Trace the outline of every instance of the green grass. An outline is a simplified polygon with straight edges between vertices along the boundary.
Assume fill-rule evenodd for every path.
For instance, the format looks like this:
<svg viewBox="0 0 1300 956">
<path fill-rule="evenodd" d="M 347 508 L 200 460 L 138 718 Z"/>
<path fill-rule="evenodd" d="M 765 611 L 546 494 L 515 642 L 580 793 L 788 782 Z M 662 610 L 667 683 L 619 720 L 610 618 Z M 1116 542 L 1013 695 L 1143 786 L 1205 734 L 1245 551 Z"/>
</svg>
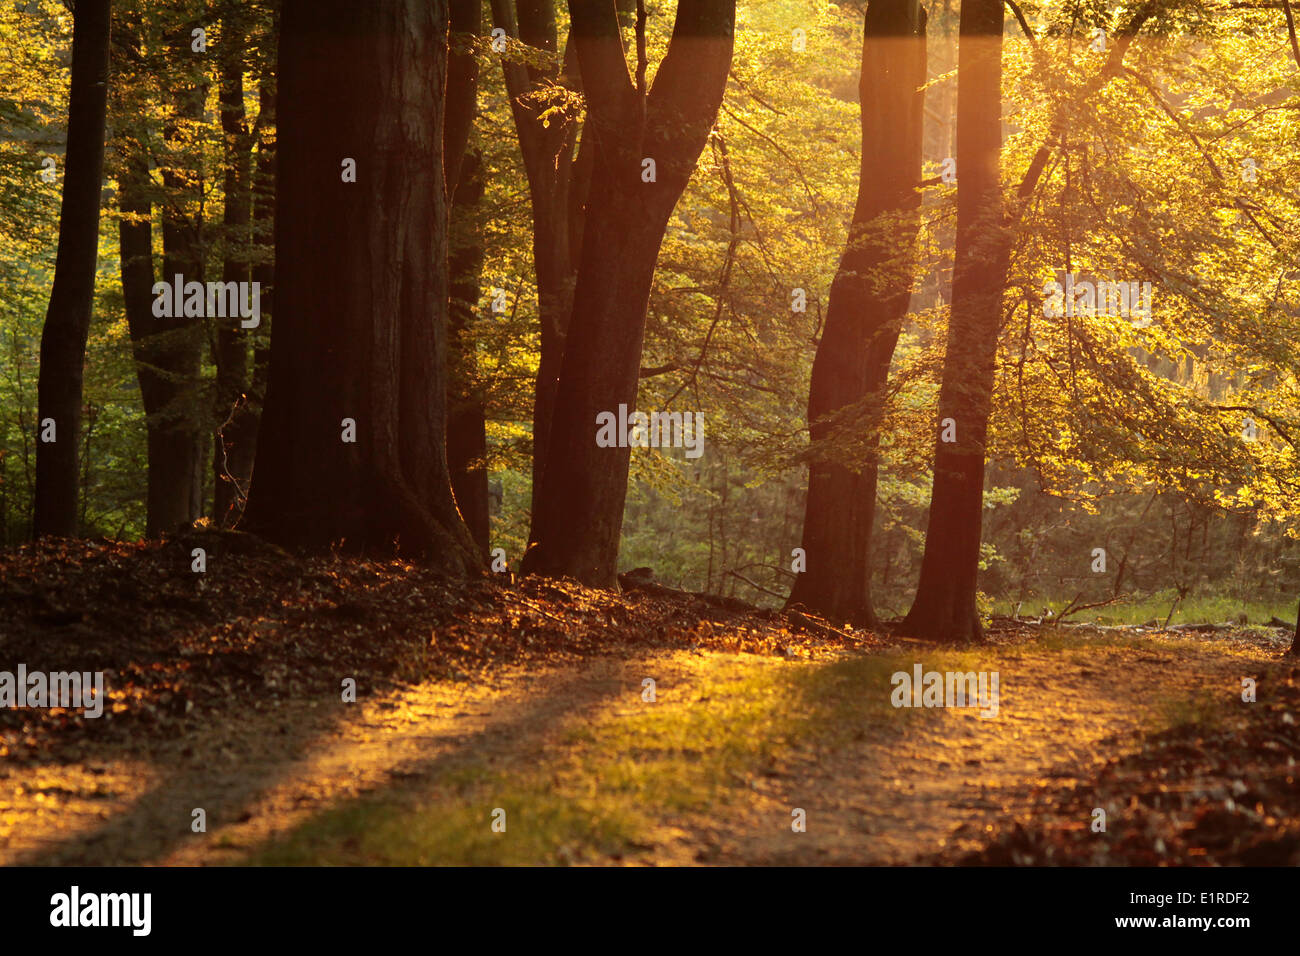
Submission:
<svg viewBox="0 0 1300 956">
<path fill-rule="evenodd" d="M 1131 634 L 1090 630 L 1061 629 L 1047 628 L 1037 633 L 1034 644 L 1044 649 L 1065 652 L 1073 662 L 1084 663 L 1096 661 L 1095 648 L 1121 648 L 1146 651 L 1179 651 L 1185 649 L 1185 639 L 1182 644 L 1178 638 L 1157 636 L 1150 634 Z"/>
<path fill-rule="evenodd" d="M 1294 623 L 1296 615 L 1296 599 L 1273 601 L 1246 601 L 1226 596 L 1188 596 L 1179 602 L 1169 624 L 1186 624 L 1238 622 L 1243 614 L 1249 624 L 1264 625 L 1273 617 Z M 1073 623 L 1127 624 L 1134 625 L 1155 621 L 1163 626 L 1177 595 L 1171 590 L 1121 603 L 1069 615 L 1066 620 Z M 1070 603 L 1071 597 L 1049 600 L 1038 598 L 1025 601 L 1020 610 L 1020 618 L 1037 618 L 1043 606 L 1050 607 L 1056 614 Z M 994 614 L 1010 617 L 1017 607 L 1014 600 L 996 599 L 994 603 Z M 1090 603 L 1090 599 L 1083 599 L 1083 603 Z"/>
<path fill-rule="evenodd" d="M 254 864 L 498 865 L 598 861 L 615 854 L 633 856 L 650 845 L 656 826 L 693 814 L 722 812 L 753 776 L 795 754 L 838 744 L 868 726 L 875 733 L 901 732 L 907 721 L 932 719 L 934 711 L 892 708 L 890 675 L 899 670 L 911 671 L 916 655 L 858 656 L 830 663 L 773 664 L 740 658 L 723 660 L 711 673 L 684 686 L 659 687 L 660 703 L 640 704 L 629 712 L 575 720 L 560 736 L 561 745 L 533 760 L 526 755 L 511 769 L 493 769 L 471 758 L 426 791 L 387 792 L 328 809 L 249 857 Z M 990 651 L 925 652 L 925 669 L 978 670 L 990 664 Z M 494 833 L 490 826 L 494 807 L 506 810 L 506 832 Z"/>
<path fill-rule="evenodd" d="M 1208 730 L 1223 726 L 1230 717 L 1238 717 L 1239 711 L 1231 706 L 1233 702 L 1229 697 L 1217 697 L 1201 693 L 1190 696 L 1164 697 L 1159 699 L 1146 728 L 1148 732 L 1157 733 L 1183 727 L 1195 727 Z"/>
</svg>

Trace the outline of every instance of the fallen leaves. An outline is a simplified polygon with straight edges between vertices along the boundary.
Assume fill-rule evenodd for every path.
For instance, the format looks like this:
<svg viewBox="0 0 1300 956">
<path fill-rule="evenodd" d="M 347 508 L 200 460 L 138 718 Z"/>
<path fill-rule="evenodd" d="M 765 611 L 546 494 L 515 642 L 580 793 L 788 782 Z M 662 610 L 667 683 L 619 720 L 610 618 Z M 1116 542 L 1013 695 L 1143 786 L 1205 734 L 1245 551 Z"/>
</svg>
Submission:
<svg viewBox="0 0 1300 956">
<path fill-rule="evenodd" d="M 355 677 L 362 695 L 431 678 L 476 679 L 497 668 L 527 664 L 562 664 L 621 649 L 708 647 L 748 653 L 808 658 L 875 643 L 871 635 L 789 625 L 780 615 L 741 606 L 719 607 L 694 598 L 592 590 L 572 581 L 528 578 L 512 585 L 493 577 L 455 581 L 415 564 L 333 555 L 299 558 L 248 534 L 195 529 L 163 542 L 53 541 L 0 551 L 0 669 L 24 663 L 32 670 L 104 671 L 110 701 L 103 718 L 89 721 L 77 711 L 0 709 L 0 755 L 11 761 L 45 761 L 74 738 L 186 733 L 214 710 L 249 706 L 270 696 L 338 699 L 342 678 Z M 207 552 L 207 572 L 192 572 L 190 553 L 199 546 Z"/>
</svg>

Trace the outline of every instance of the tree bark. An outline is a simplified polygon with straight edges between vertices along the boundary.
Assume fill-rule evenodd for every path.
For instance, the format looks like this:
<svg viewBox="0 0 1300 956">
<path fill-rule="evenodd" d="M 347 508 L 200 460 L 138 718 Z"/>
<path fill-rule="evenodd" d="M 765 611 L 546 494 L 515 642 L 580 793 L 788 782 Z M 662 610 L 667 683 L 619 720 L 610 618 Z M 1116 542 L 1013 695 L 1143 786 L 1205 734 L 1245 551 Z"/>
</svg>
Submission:
<svg viewBox="0 0 1300 956">
<path fill-rule="evenodd" d="M 629 449 L 596 447 L 596 414 L 635 404 L 647 304 L 659 248 L 670 217 L 712 129 L 725 88 L 734 40 L 735 0 L 680 0 L 671 42 L 650 91 L 635 86 L 629 76 L 614 6 L 600 0 L 571 0 L 572 32 L 587 98 L 588 118 L 584 136 L 593 136 L 594 155 L 580 265 L 540 486 L 534 490 L 534 541 L 524 559 L 525 571 L 571 576 L 594 586 L 615 587 L 619 541 L 630 456 Z M 643 181 L 643 158 L 656 161 L 655 182 Z"/>
<path fill-rule="evenodd" d="M 259 285 L 261 292 L 261 322 L 256 330 L 250 397 L 251 407 L 260 427 L 261 416 L 269 381 L 270 339 L 275 289 L 274 233 L 276 173 L 275 144 L 276 103 L 274 68 L 273 64 L 266 66 L 259 80 L 259 115 L 256 158 L 253 186 L 253 236 L 259 252 L 251 276 Z"/>
<path fill-rule="evenodd" d="M 272 337 L 270 382 L 245 526 L 283 545 L 420 555 L 453 572 L 482 566 L 455 506 L 446 463 L 447 212 L 442 157 L 447 50 L 448 4 L 423 0 L 285 0 L 280 30 L 276 235 L 276 314 Z M 343 160 L 356 160 L 356 182 L 343 182 Z M 355 441 L 345 441 L 345 419 L 355 426 Z"/>
<path fill-rule="evenodd" d="M 575 91 L 581 86 L 572 36 L 564 51 L 563 66 L 544 68 L 502 61 L 503 72 L 528 184 L 533 221 L 533 256 L 538 292 L 540 339 L 539 362 L 534 396 L 532 480 L 534 526 L 544 471 L 544 462 L 572 304 L 587 182 L 582 172 L 589 166 L 586 144 L 574 155 L 578 137 L 578 117 L 575 110 L 561 111 L 542 123 L 539 106 L 528 95 L 550 85 L 563 85 Z M 494 24 L 526 45 L 555 56 L 559 49 L 554 0 L 520 0 L 512 7 L 510 0 L 491 0 Z"/>
<path fill-rule="evenodd" d="M 486 560 L 490 547 L 486 428 L 484 403 L 476 388 L 476 361 L 467 330 L 478 304 L 485 251 L 481 219 L 481 201 L 484 191 L 480 153 L 467 151 L 477 107 L 478 64 L 473 53 L 455 53 L 456 45 L 481 34 L 481 0 L 450 0 L 450 24 L 452 51 L 448 68 L 446 120 L 444 130 L 444 162 L 447 169 L 447 193 L 451 203 L 448 263 L 450 276 L 448 380 L 447 458 L 451 484 L 459 511 L 481 555 Z"/>
<path fill-rule="evenodd" d="M 252 470 L 258 419 L 249 403 L 249 337 L 238 316 L 218 320 L 217 344 L 214 356 L 217 371 L 213 465 L 213 520 L 218 527 L 234 527 L 241 515 Z M 224 144 L 225 182 L 223 282 L 249 283 L 251 274 L 251 192 L 252 140 L 246 124 L 243 75 L 246 26 L 240 13 L 233 8 L 224 19 L 224 32 L 219 51 L 221 56 L 220 107 Z"/>
<path fill-rule="evenodd" d="M 924 90 L 926 79 L 926 13 L 915 0 L 871 0 L 865 14 L 860 89 L 862 144 L 859 191 L 847 246 L 831 289 L 824 331 L 814 362 L 808 408 L 812 446 L 802 543 L 808 566 L 797 578 L 789 600 L 833 619 L 868 627 L 876 622 L 870 592 L 870 556 L 877 478 L 879 433 L 891 360 L 909 303 L 919 218 Z M 845 464 L 846 450 L 820 450 L 821 443 L 844 442 L 846 425 L 866 434 L 861 464 Z"/>
<path fill-rule="evenodd" d="M 155 319 L 152 314 L 154 275 L 152 206 L 154 190 L 149 171 L 148 152 L 149 126 L 143 114 L 142 100 L 125 95 L 130 82 L 119 82 L 116 89 L 124 95 L 114 101 L 117 134 L 115 141 L 120 157 L 117 180 L 118 187 L 120 272 L 128 329 L 145 418 L 147 455 L 146 488 L 147 527 L 155 534 L 159 521 L 155 508 L 166 492 L 158 481 L 158 449 L 164 446 L 162 414 L 168 403 L 172 387 L 165 371 L 166 360 Z M 127 18 L 115 28 L 116 77 L 138 79 L 143 70 L 138 18 Z"/>
<path fill-rule="evenodd" d="M 73 45 L 64 182 L 54 280 L 42 334 L 38 386 L 38 430 L 49 420 L 55 425 L 54 441 L 36 441 L 34 535 L 76 535 L 78 527 L 79 446 L 85 352 L 93 305 L 104 158 L 110 43 L 110 0 L 77 0 L 74 10 Z"/>
<path fill-rule="evenodd" d="M 478 37 L 482 28 L 481 0 L 449 0 L 450 42 L 443 143 L 446 194 L 450 203 L 456 194 L 463 162 L 477 111 L 478 59 L 467 47 L 469 41 Z M 458 46 L 465 49 L 458 53 Z"/>
<path fill-rule="evenodd" d="M 161 397 L 156 426 L 148 433 L 148 479 L 147 534 L 152 538 L 185 527 L 202 516 L 207 456 L 207 411 L 200 396 L 204 328 L 202 320 L 184 316 L 179 303 L 174 303 L 173 316 L 149 317 L 153 332 L 150 353 L 158 372 Z M 181 274 L 183 282 L 205 281 L 201 235 L 203 188 L 196 158 L 192 155 L 184 134 L 185 124 L 203 118 L 206 83 L 175 79 L 174 114 L 163 133 L 170 152 L 163 173 L 164 193 L 161 218 L 163 252 L 161 281 L 172 282 Z M 191 25 L 187 20 L 170 30 L 168 41 L 178 64 L 191 56 Z"/>
<path fill-rule="evenodd" d="M 1296 628 L 1293 638 L 1293 642 L 1289 652 L 1292 655 L 1300 655 L 1300 609 L 1298 609 L 1298 616 Z"/>
<path fill-rule="evenodd" d="M 1000 174 L 1001 134 L 1001 59 L 1003 19 L 1002 0 L 962 0 L 959 41 L 957 141 L 958 213 L 951 312 L 939 404 L 940 423 L 936 429 L 933 491 L 918 591 L 904 624 L 910 634 L 953 643 L 981 640 L 982 627 L 976 603 L 987 433 L 1001 315 L 1002 295 L 1009 262 L 1008 228 L 1004 218 Z M 944 442 L 943 419 L 955 421 L 955 441 Z"/>
<path fill-rule="evenodd" d="M 487 452 L 485 405 L 478 388 L 474 351 L 466 330 L 478 303 L 485 251 L 480 205 L 484 190 L 481 158 L 477 151 L 466 152 L 451 211 L 449 265 L 451 287 L 448 380 L 448 419 L 447 452 L 451 481 L 458 508 L 481 554 L 486 558 L 490 550 L 490 525 L 488 474 L 484 462 Z"/>
</svg>

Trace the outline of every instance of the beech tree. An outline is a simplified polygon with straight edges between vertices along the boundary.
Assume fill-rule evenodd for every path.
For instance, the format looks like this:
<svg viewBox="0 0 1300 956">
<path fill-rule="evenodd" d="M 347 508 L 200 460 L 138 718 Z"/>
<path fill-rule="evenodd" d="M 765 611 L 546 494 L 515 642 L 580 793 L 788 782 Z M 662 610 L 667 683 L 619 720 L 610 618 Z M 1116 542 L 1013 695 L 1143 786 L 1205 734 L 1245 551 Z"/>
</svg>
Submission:
<svg viewBox="0 0 1300 956">
<path fill-rule="evenodd" d="M 983 613 L 1100 617 L 1135 598 L 1170 602 L 1156 617 L 1194 621 L 1205 597 L 1233 596 L 1252 620 L 1295 619 L 1300 353 L 1294 83 L 1300 50 L 1286 21 L 1289 4 L 1202 9 L 1188 0 L 1103 7 L 1002 5 L 1002 247 L 988 257 L 989 287 L 1000 286 L 996 363 L 985 440 L 982 511 L 972 491 L 953 520 L 951 461 L 933 473 L 937 439 L 968 434 L 962 365 L 950 366 L 945 411 L 938 410 L 950 318 L 956 343 L 971 340 L 969 286 L 950 309 L 960 171 L 955 168 L 958 2 L 927 3 L 923 207 L 910 183 L 887 201 L 919 84 L 897 84 L 882 19 L 900 0 L 812 6 L 766 0 L 743 11 L 717 118 L 656 252 L 635 393 L 644 411 L 706 412 L 706 458 L 650 449 L 631 451 L 617 556 L 621 570 L 647 564 L 676 586 L 765 604 L 802 603 L 841 621 L 904 615 L 923 567 L 932 487 L 937 498 L 926 586 L 958 576 L 968 611 L 976 583 Z M 115 0 L 104 174 L 122 212 L 100 259 L 83 365 L 77 499 L 79 533 L 128 540 L 165 533 L 212 509 L 228 527 L 240 516 L 237 457 L 235 408 L 262 408 L 273 316 L 275 0 Z M 547 503 L 545 390 L 560 378 L 599 130 L 586 116 L 616 116 L 608 142 L 632 141 L 632 197 L 663 190 L 664 160 L 635 145 L 636 110 L 602 114 L 601 89 L 648 89 L 670 42 L 676 1 L 644 5 L 645 57 L 636 55 L 637 0 L 610 0 L 627 55 L 624 86 L 585 82 L 568 13 L 553 0 L 451 0 L 442 155 L 450 211 L 445 451 L 454 499 L 479 551 L 503 546 L 514 565 L 530 544 L 531 488 Z M 33 534 L 40 347 L 60 240 L 74 3 L 39 0 L 0 8 L 0 539 L 13 544 Z M 208 308 L 155 316 L 154 282 L 173 279 L 177 264 L 188 279 L 260 283 L 260 325 L 245 330 Z M 327 205 L 369 189 L 366 159 L 332 133 L 314 138 L 334 170 L 316 200 Z M 618 208 L 584 274 L 626 273 L 640 225 Z M 613 490 L 603 474 L 575 484 L 553 527 L 579 536 Z M 588 314 L 589 366 L 622 361 L 616 337 Z M 1069 275 L 1098 308 L 1064 311 L 1047 292 Z M 1143 290 L 1136 313 L 1102 306 L 1102 283 Z M 892 302 L 910 264 L 914 288 L 894 353 Z M 356 276 L 334 268 L 333 237 L 314 280 L 346 286 Z M 364 437 L 363 413 L 337 411 L 334 438 Z M 297 455 L 329 481 L 340 472 L 302 442 Z M 313 318 L 340 326 L 337 296 L 311 303 Z M 1127 26 L 1150 8 L 1154 20 L 1123 57 Z M 608 311 L 589 294 L 584 311 L 624 321 L 624 295 Z M 323 363 L 302 359 L 303 379 L 355 348 L 350 338 Z M 974 613 L 961 626 L 935 625 L 936 637 L 975 633 Z M 334 181 L 346 156 L 361 162 L 357 182 Z M 608 189 L 590 196 L 593 215 L 619 198 Z M 366 230 L 353 233 L 350 257 L 369 255 Z M 583 444 L 608 435 L 578 415 Z M 601 473 L 619 451 L 587 449 Z M 504 47 L 491 33 L 490 11 L 513 37 Z M 607 382 L 597 414 L 618 410 Z M 295 413 L 308 423 L 320 410 L 303 400 Z M 315 261 L 321 249 L 302 240 L 297 255 Z M 879 462 L 874 523 L 868 489 Z M 958 599 L 923 589 L 937 607 Z"/>
<path fill-rule="evenodd" d="M 956 155 L 958 182 L 958 216 L 951 309 L 935 439 L 933 488 L 924 555 L 917 595 L 904 625 L 913 632 L 937 639 L 961 641 L 977 638 L 981 632 L 976 593 L 984 483 L 985 448 L 1006 265 L 1000 166 L 1003 8 L 1001 0 L 962 0 L 959 31 Z"/>
<path fill-rule="evenodd" d="M 256 407 L 250 400 L 249 335 L 236 320 L 219 320 L 212 330 L 211 358 L 216 371 L 215 396 L 203 388 L 204 321 L 173 304 L 172 314 L 155 314 L 154 222 L 160 223 L 163 243 L 162 280 L 170 284 L 178 272 L 188 281 L 203 280 L 210 239 L 202 213 L 208 202 L 202 154 L 208 64 L 215 64 L 219 91 L 224 221 L 218 226 L 221 280 L 247 281 L 256 237 L 251 226 L 251 140 L 243 103 L 243 70 L 252 15 L 229 4 L 223 6 L 224 41 L 218 46 L 196 50 L 195 31 L 208 21 L 185 4 L 163 21 L 145 16 L 138 3 L 121 3 L 117 9 L 113 45 L 115 84 L 112 110 L 114 173 L 117 181 L 120 274 L 132 355 L 144 410 L 147 460 L 146 534 L 154 537 L 190 523 L 203 514 L 206 473 L 214 475 L 213 515 L 219 524 L 235 523 L 251 469 L 256 429 Z M 162 170 L 160 189 L 149 171 L 153 162 Z M 155 103 L 168 103 L 166 118 L 156 119 Z"/>
<path fill-rule="evenodd" d="M 83 369 L 94 295 L 109 78 L 111 0 L 77 0 L 74 8 L 73 42 L 67 137 L 58 244 L 53 285 L 41 339 L 38 390 L 38 428 L 33 535 L 75 535 L 78 529 L 79 447 L 82 406 Z"/>
<path fill-rule="evenodd" d="M 269 384 L 245 526 L 283 544 L 422 555 L 455 572 L 478 567 L 481 560 L 455 506 L 446 463 L 447 216 L 442 141 L 448 47 L 448 7 L 446 1 L 380 0 L 360 5 L 346 0 L 288 0 L 283 4 L 279 47 L 276 234 L 276 308 Z"/>
<path fill-rule="evenodd" d="M 201 380 L 205 334 L 204 322 L 186 314 L 177 301 L 170 316 L 150 314 L 154 351 L 161 377 L 163 398 L 150 452 L 150 535 L 159 535 L 192 523 L 203 515 L 205 482 L 210 466 L 209 407 L 203 399 Z M 178 274 L 187 282 L 205 282 L 204 212 L 205 208 L 202 162 L 196 137 L 198 124 L 202 121 L 209 84 L 202 59 L 194 52 L 192 31 L 203 27 L 203 16 L 182 14 L 170 24 L 165 41 L 168 50 L 171 112 L 162 130 L 167 152 L 162 171 L 163 189 L 160 216 L 162 239 L 161 281 L 172 283 Z"/>
<path fill-rule="evenodd" d="M 222 282 L 250 282 L 252 242 L 252 137 L 248 127 L 244 102 L 244 77 L 247 24 L 243 12 L 232 6 L 223 19 L 223 39 L 218 50 L 220 61 L 220 112 L 225 162 Z M 249 335 L 238 316 L 218 318 L 214 358 L 217 372 L 213 461 L 213 519 L 221 527 L 237 523 L 252 471 L 258 418 L 248 398 L 250 367 Z"/>
<path fill-rule="evenodd" d="M 450 201 L 455 195 L 464 157 L 477 111 L 478 75 L 478 60 L 470 46 L 482 28 L 482 0 L 449 0 L 449 53 L 446 86 L 446 99 L 443 134 L 443 161 L 446 193 Z"/>
<path fill-rule="evenodd" d="M 507 56 L 502 58 L 503 76 L 528 186 L 533 223 L 533 259 L 537 286 L 540 345 L 534 394 L 532 479 L 534 514 L 544 476 L 544 463 L 570 315 L 593 148 L 587 139 L 579 149 L 580 71 L 572 38 L 561 51 L 554 0 L 491 0 L 493 24 L 529 48 L 531 54 L 544 62 L 519 63 Z"/>
<path fill-rule="evenodd" d="M 466 330 L 478 303 L 485 250 L 481 205 L 484 187 L 479 153 L 468 148 L 477 107 L 478 60 L 469 46 L 482 29 L 482 13 L 480 0 L 453 0 L 450 6 L 451 52 L 447 80 L 447 109 L 443 140 L 449 202 L 449 301 L 447 455 L 450 479 L 457 505 L 480 553 L 485 557 L 489 551 L 490 526 L 488 477 L 485 462 L 487 452 L 485 405 L 475 388 L 476 357 Z"/>
<path fill-rule="evenodd" d="M 956 155 L 958 183 L 958 211 L 951 308 L 936 425 L 933 464 L 933 487 L 919 584 L 904 626 L 911 634 L 956 643 L 982 639 L 983 631 L 977 604 L 985 467 L 996 358 L 1010 263 L 1012 230 L 1042 176 L 1068 122 L 1071 106 L 1084 102 L 1122 70 L 1124 55 L 1138 30 L 1153 14 L 1156 5 L 1149 3 L 1136 8 L 1121 27 L 1101 69 L 1059 108 L 1042 146 L 1035 152 L 1009 207 L 1003 201 L 1001 178 L 1001 96 L 1003 13 L 999 0 L 962 0 L 959 38 Z"/>
<path fill-rule="evenodd" d="M 814 361 L 808 405 L 808 420 L 813 444 L 802 541 L 808 568 L 796 578 L 789 600 L 833 619 L 869 625 L 875 621 L 870 592 L 870 550 L 876 492 L 878 436 L 890 363 L 909 304 L 914 264 L 912 253 L 918 230 L 926 58 L 926 13 L 915 0 L 871 0 L 865 12 L 860 80 L 862 143 L 858 195 L 846 247 L 830 292 L 825 325 Z M 844 435 L 846 428 L 866 434 L 861 461 L 846 461 L 844 453 L 828 454 L 817 445 Z"/>
<path fill-rule="evenodd" d="M 448 263 L 450 273 L 447 453 L 451 483 L 459 510 L 481 554 L 486 557 L 490 550 L 489 486 L 485 459 L 488 452 L 485 403 L 476 382 L 476 356 L 467 330 L 480 295 L 485 251 L 481 207 L 484 190 L 481 157 L 473 148 L 465 154 L 450 213 Z"/>
<path fill-rule="evenodd" d="M 532 542 L 524 560 L 524 571 L 571 576 L 595 586 L 614 586 L 631 449 L 598 447 L 594 439 L 598 413 L 635 403 L 647 304 L 656 261 L 667 224 L 709 136 L 724 93 L 734 40 L 735 0 L 679 0 L 671 42 L 651 88 L 646 85 L 645 11 L 638 7 L 636 75 L 630 76 L 613 0 L 571 0 L 571 33 L 586 95 L 587 119 L 583 137 L 592 137 L 593 165 L 583 228 L 581 255 L 550 432 L 546 439 L 542 483 L 534 489 Z"/>
</svg>

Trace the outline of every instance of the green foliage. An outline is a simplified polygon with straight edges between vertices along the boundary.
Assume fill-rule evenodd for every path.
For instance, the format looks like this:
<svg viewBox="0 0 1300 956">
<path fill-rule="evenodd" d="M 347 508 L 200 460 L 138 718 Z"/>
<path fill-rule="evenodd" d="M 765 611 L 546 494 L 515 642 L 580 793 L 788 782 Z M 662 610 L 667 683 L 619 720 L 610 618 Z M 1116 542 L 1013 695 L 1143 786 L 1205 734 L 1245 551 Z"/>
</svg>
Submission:
<svg viewBox="0 0 1300 956">
<path fill-rule="evenodd" d="M 1095 82 L 1132 9 L 1076 0 L 1021 4 L 1034 40 L 1009 16 L 1004 47 L 1004 181 L 1010 196 L 1042 145 L 1052 153 L 1016 225 L 991 424 L 981 587 L 999 610 L 1113 601 L 1100 615 L 1184 594 L 1176 621 L 1215 596 L 1243 608 L 1291 605 L 1300 567 L 1295 549 L 1300 348 L 1300 154 L 1296 152 L 1298 82 L 1280 11 L 1160 2 L 1113 77 Z M 792 583 L 791 552 L 800 542 L 807 449 L 806 405 L 811 364 L 857 191 L 862 7 L 811 0 L 761 0 L 740 5 L 731 78 L 715 130 L 667 230 L 651 294 L 638 408 L 703 413 L 707 429 L 704 458 L 651 450 L 634 453 L 620 561 L 624 567 L 651 565 L 669 582 L 777 604 Z M 116 4 L 141 30 L 139 59 L 116 61 L 99 279 L 87 366 L 84 504 L 86 532 L 130 537 L 143 532 L 144 426 L 122 305 L 113 183 L 129 146 L 148 152 L 155 213 L 172 203 L 203 227 L 203 255 L 211 268 L 238 238 L 222 235 L 224 157 L 215 79 L 224 56 L 222 18 L 238 8 L 248 15 L 249 40 L 242 55 L 250 126 L 273 135 L 258 113 L 257 82 L 274 61 L 273 4 Z M 0 541 L 17 542 L 29 533 L 38 347 L 57 239 L 59 184 L 41 180 L 42 158 L 62 155 L 71 20 L 63 3 L 0 4 Z M 540 342 L 528 190 L 497 55 L 485 37 L 455 39 L 481 61 L 476 137 L 487 187 L 480 209 L 487 250 L 480 297 L 467 330 L 477 394 L 489 417 L 487 466 L 501 503 L 493 512 L 493 542 L 515 562 L 527 543 L 533 390 Z M 904 613 L 919 566 L 928 506 L 935 409 L 950 294 L 956 187 L 926 184 L 911 310 L 894 359 L 880 441 L 873 589 L 885 614 Z M 957 4 L 930 4 L 925 177 L 935 177 L 954 149 Z M 1146 327 L 1114 315 L 1045 316 L 1043 283 L 1065 271 L 1107 279 L 1152 283 L 1155 315 Z M 864 409 L 846 409 L 824 454 L 853 465 L 870 447 Z M 177 58 L 165 38 L 200 17 L 209 27 L 210 55 Z M 665 48 L 674 4 L 648 3 L 650 79 Z M 213 368 L 207 360 L 185 401 L 210 429 Z M 206 82 L 203 116 L 176 118 L 172 91 Z M 532 66 L 552 62 L 554 55 L 514 43 L 504 57 Z M 163 182 L 166 170 L 189 174 L 200 186 L 179 196 Z M 576 95 L 557 86 L 537 93 L 551 107 L 576 105 Z M 271 236 L 258 233 L 246 252 L 252 261 L 266 261 Z M 1107 549 L 1108 572 L 1090 571 L 1092 549 Z M 791 311 L 795 288 L 805 290 L 807 311 Z M 1095 49 L 1094 28 L 1107 30 L 1107 51 Z"/>
</svg>

